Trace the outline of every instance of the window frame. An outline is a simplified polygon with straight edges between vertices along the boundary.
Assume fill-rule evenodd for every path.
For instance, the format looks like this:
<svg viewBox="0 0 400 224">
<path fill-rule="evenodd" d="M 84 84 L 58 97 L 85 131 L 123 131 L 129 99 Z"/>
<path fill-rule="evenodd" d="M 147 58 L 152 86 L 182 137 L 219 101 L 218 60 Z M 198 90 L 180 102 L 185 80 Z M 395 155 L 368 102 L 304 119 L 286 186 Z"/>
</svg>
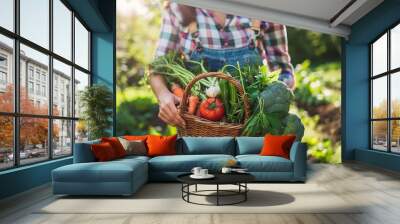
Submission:
<svg viewBox="0 0 400 224">
<path fill-rule="evenodd" d="M 91 54 L 92 46 L 91 39 L 92 35 L 92 31 L 79 15 L 72 8 L 65 0 L 59 0 L 67 9 L 71 11 L 71 16 L 70 20 L 72 29 L 71 32 L 71 59 L 68 59 L 54 52 L 53 37 L 53 23 L 54 19 L 53 14 L 53 0 L 48 0 L 49 4 L 49 45 L 48 49 L 20 35 L 20 0 L 13 0 L 14 19 L 14 30 L 12 31 L 0 26 L 0 34 L 13 40 L 14 47 L 12 54 L 13 59 L 12 68 L 14 83 L 14 108 L 13 112 L 4 112 L 0 111 L 0 116 L 9 117 L 13 118 L 13 166 L 10 167 L 0 168 L 0 172 L 21 167 L 45 162 L 51 160 L 69 157 L 73 155 L 75 139 L 75 127 L 76 123 L 80 118 L 75 116 L 75 108 L 72 107 L 70 116 L 53 115 L 53 58 L 71 67 L 71 90 L 72 94 L 71 105 L 75 104 L 75 90 L 74 86 L 75 78 L 75 69 L 87 74 L 89 78 L 88 86 L 92 86 L 92 74 L 91 70 L 92 60 Z M 45 93 L 48 98 L 48 113 L 45 115 L 21 113 L 20 108 L 20 64 L 21 66 L 20 47 L 21 43 L 22 44 L 48 56 L 49 60 L 48 65 L 48 84 L 45 88 L 48 93 Z M 25 117 L 30 118 L 42 118 L 47 119 L 48 125 L 47 148 L 48 156 L 40 161 L 31 163 L 21 164 L 20 157 L 20 119 Z M 67 155 L 57 156 L 53 156 L 53 122 L 57 120 L 71 121 L 71 153 Z M 75 63 L 75 18 L 81 23 L 88 32 L 88 70 Z M 33 70 L 33 81 L 35 86 L 36 74 L 36 70 Z M 30 74 L 26 73 L 27 80 L 30 80 Z M 38 82 L 41 83 L 41 78 Z"/>
<path fill-rule="evenodd" d="M 369 113 L 369 150 L 384 152 L 394 154 L 400 154 L 400 152 L 392 152 L 392 138 L 391 134 L 392 128 L 392 121 L 400 121 L 400 117 L 392 117 L 391 98 L 391 85 L 392 75 L 396 75 L 400 71 L 400 67 L 395 68 L 391 69 L 391 33 L 392 29 L 400 25 L 400 21 L 397 21 L 386 29 L 368 44 L 369 50 Z M 386 107 L 387 112 L 385 118 L 373 118 L 373 81 L 382 77 L 386 77 L 387 95 L 387 103 Z M 387 64 L 386 71 L 382 73 L 374 75 L 373 72 L 373 44 L 378 40 L 386 34 L 387 36 Z M 386 121 L 387 128 L 386 149 L 385 151 L 374 148 L 373 123 L 377 121 Z"/>
</svg>

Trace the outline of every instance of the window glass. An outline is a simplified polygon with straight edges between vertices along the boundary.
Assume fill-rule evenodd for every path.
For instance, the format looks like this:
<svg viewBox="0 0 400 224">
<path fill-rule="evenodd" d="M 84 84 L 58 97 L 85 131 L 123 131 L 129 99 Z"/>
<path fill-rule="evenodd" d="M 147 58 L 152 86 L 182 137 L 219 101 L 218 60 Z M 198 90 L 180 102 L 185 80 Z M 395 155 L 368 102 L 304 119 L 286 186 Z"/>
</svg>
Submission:
<svg viewBox="0 0 400 224">
<path fill-rule="evenodd" d="M 69 155 L 73 154 L 72 153 L 72 121 L 70 120 L 64 120 L 56 119 L 58 120 L 53 120 L 53 131 L 52 135 L 53 141 L 53 157 L 59 157 Z"/>
<path fill-rule="evenodd" d="M 0 35 L 0 112 L 14 112 L 14 84 L 13 61 L 13 40 L 2 35 Z"/>
<path fill-rule="evenodd" d="M 48 93 L 48 64 L 49 60 L 48 56 L 22 44 L 21 43 L 20 60 L 20 107 L 21 113 L 30 114 L 37 114 L 44 115 L 48 114 L 48 106 L 49 102 Z M 35 78 L 33 79 L 34 87 L 34 93 L 30 95 L 29 89 L 29 85 L 27 80 L 29 80 L 29 75 L 26 68 L 33 68 L 35 74 Z M 45 80 L 41 78 L 45 76 Z"/>
<path fill-rule="evenodd" d="M 20 32 L 22 36 L 39 45 L 47 49 L 49 45 L 49 0 L 20 0 Z"/>
<path fill-rule="evenodd" d="M 372 109 L 373 113 L 372 117 L 375 118 L 387 118 L 387 77 L 385 76 L 373 80 L 372 87 L 373 87 L 372 92 L 372 103 L 373 107 Z"/>
<path fill-rule="evenodd" d="M 79 121 L 75 121 L 75 143 L 84 142 L 88 140 L 88 130 L 86 122 L 83 120 L 77 120 Z"/>
<path fill-rule="evenodd" d="M 397 73 L 389 75 L 391 76 L 391 89 L 390 87 L 391 93 L 391 117 L 395 117 L 400 118 L 400 88 L 399 90 L 400 84 L 400 72 Z"/>
<path fill-rule="evenodd" d="M 0 170 L 8 168 L 13 166 L 14 162 L 13 143 L 13 128 L 14 130 L 13 122 L 13 118 L 10 116 L 0 116 L 0 127 L 1 125 L 0 132 Z"/>
<path fill-rule="evenodd" d="M 38 118 L 25 117 L 21 117 L 20 120 L 20 163 L 23 164 L 34 163 L 40 161 L 49 159 L 48 146 L 48 119 Z"/>
<path fill-rule="evenodd" d="M 89 84 L 89 75 L 77 69 L 75 69 L 75 117 L 80 117 L 81 113 L 80 100 L 80 96 L 82 92 Z"/>
<path fill-rule="evenodd" d="M 53 115 L 65 117 L 72 117 L 72 77 L 71 73 L 72 71 L 71 66 L 65 64 L 55 59 L 53 61 L 53 93 L 52 91 L 53 97 Z"/>
<path fill-rule="evenodd" d="M 372 133 L 373 149 L 384 151 L 387 151 L 387 121 L 373 121 L 372 124 Z"/>
<path fill-rule="evenodd" d="M 0 3 L 0 26 L 9 30 L 12 31 L 14 30 L 14 21 L 13 23 L 14 17 L 14 1 L 12 0 L 1 0 Z"/>
<path fill-rule="evenodd" d="M 399 68 L 400 66 L 400 24 L 391 30 L 391 69 Z"/>
<path fill-rule="evenodd" d="M 391 152 L 400 153 L 400 120 L 392 120 L 391 123 Z"/>
<path fill-rule="evenodd" d="M 89 33 L 79 20 L 75 17 L 75 63 L 86 69 L 89 69 Z"/>
<path fill-rule="evenodd" d="M 375 42 L 373 43 L 372 48 L 373 55 L 372 58 L 372 64 L 373 76 L 380 74 L 387 71 L 387 34 L 386 34 L 381 37 Z"/>
<path fill-rule="evenodd" d="M 72 12 L 59 0 L 53 0 L 53 51 L 71 61 L 71 51 L 72 41 L 71 43 L 72 35 Z"/>
</svg>

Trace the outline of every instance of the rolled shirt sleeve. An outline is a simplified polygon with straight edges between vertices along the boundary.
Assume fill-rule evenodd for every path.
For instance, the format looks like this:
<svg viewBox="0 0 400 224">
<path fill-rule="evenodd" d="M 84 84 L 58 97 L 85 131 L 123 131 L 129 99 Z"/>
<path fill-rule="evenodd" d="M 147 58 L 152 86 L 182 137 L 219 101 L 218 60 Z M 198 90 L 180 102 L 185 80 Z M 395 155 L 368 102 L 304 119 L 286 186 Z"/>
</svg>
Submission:
<svg viewBox="0 0 400 224">
<path fill-rule="evenodd" d="M 172 7 L 176 7 L 176 4 L 171 4 L 164 10 L 163 15 L 163 19 L 161 28 L 160 35 L 157 45 L 156 54 L 155 52 L 155 57 L 163 56 L 172 51 L 178 51 L 179 49 L 178 43 L 179 39 L 178 40 L 179 30 L 179 22 L 177 16 L 174 12 L 174 8 Z"/>
<path fill-rule="evenodd" d="M 281 69 L 281 73 L 278 80 L 284 81 L 290 88 L 294 88 L 295 82 L 293 72 L 293 67 L 291 63 L 291 59 L 289 54 L 288 47 L 286 27 L 284 25 L 272 23 L 268 23 L 264 30 L 264 44 L 268 65 L 271 70 L 276 70 Z"/>
</svg>

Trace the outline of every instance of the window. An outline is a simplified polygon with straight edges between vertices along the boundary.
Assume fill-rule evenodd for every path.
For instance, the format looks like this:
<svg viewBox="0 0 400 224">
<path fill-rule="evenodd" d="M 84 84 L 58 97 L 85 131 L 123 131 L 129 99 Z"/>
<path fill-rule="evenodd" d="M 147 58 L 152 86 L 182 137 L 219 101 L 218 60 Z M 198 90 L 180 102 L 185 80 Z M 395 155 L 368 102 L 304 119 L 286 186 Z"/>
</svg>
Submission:
<svg viewBox="0 0 400 224">
<path fill-rule="evenodd" d="M 28 84 L 28 92 L 29 94 L 33 94 L 34 92 L 34 85 L 32 81 L 29 81 Z"/>
<path fill-rule="evenodd" d="M 60 114 L 59 108 L 56 107 L 56 105 L 63 106 L 67 107 L 66 108 L 66 113 L 61 113 L 62 116 L 65 116 L 72 117 L 72 109 L 70 105 L 72 104 L 72 90 L 70 89 L 65 89 L 64 84 L 68 83 L 72 84 L 72 67 L 61 62 L 55 59 L 53 61 L 53 68 L 54 66 L 53 73 L 53 89 L 54 93 L 53 98 L 53 105 L 56 109 L 52 110 L 54 115 Z M 71 102 L 68 102 L 66 106 L 64 96 L 68 96 Z M 60 98 L 61 102 L 57 100 Z"/>
<path fill-rule="evenodd" d="M 74 106 L 79 99 L 77 95 L 82 89 L 90 84 L 90 32 L 85 25 L 66 2 L 61 0 L 0 0 L 0 26 L 5 29 L 0 29 L 0 170 L 3 170 L 71 155 L 73 151 L 73 144 L 79 135 L 81 140 L 87 137 L 86 125 L 76 126 L 82 123 L 79 118 L 80 112 L 73 112 L 80 109 Z M 20 22 L 14 25 L 14 21 Z M 5 83 L 7 87 L 1 87 Z M 20 97 L 14 99 L 14 95 Z M 14 57 L 20 59 L 15 61 Z M 19 90 L 19 94 L 14 93 Z"/>
<path fill-rule="evenodd" d="M 7 56 L 3 54 L 0 54 L 0 68 L 7 68 Z"/>
<path fill-rule="evenodd" d="M 43 97 L 46 97 L 46 86 L 42 85 L 42 89 L 41 93 Z"/>
<path fill-rule="evenodd" d="M 71 21 L 72 17 L 72 12 L 59 0 L 53 0 L 53 38 L 54 52 L 59 55 L 67 59 L 71 60 L 72 36 L 72 25 Z"/>
<path fill-rule="evenodd" d="M 38 69 L 36 69 L 36 80 L 39 81 L 40 81 L 40 70 Z"/>
<path fill-rule="evenodd" d="M 398 25 L 388 30 L 370 45 L 371 59 L 371 117 L 371 149 L 395 153 L 400 153 L 400 93 L 398 88 L 400 84 L 400 25 Z"/>
<path fill-rule="evenodd" d="M 40 84 L 36 84 L 36 95 L 40 95 Z"/>
<path fill-rule="evenodd" d="M 20 0 L 20 34 L 24 37 L 41 46 L 47 49 L 49 48 L 49 13 L 45 13 L 49 11 L 49 0 L 34 0 L 36 1 L 28 0 Z"/>
<path fill-rule="evenodd" d="M 11 31 L 15 30 L 14 29 L 14 19 L 13 21 L 14 15 L 14 0 L 1 0 L 0 15 L 0 26 Z"/>
<path fill-rule="evenodd" d="M 1 71 L 0 72 L 0 84 L 5 85 L 7 82 L 7 74 L 5 72 Z"/>
<path fill-rule="evenodd" d="M 14 110 L 14 85 L 13 80 L 14 72 L 12 66 L 12 59 L 14 55 L 13 53 L 14 49 L 14 40 L 3 35 L 0 33 L 0 77 L 1 75 L 0 82 L 0 113 L 12 113 Z M 3 9 L 0 9 L 0 21 L 3 15 L 1 15 Z M 1 159 L 0 162 L 1 165 Z M 1 140 L 1 135 L 0 138 Z"/>
<path fill-rule="evenodd" d="M 76 64 L 77 64 L 86 69 L 89 69 L 89 33 L 87 30 L 79 20 L 75 18 L 75 60 Z"/>
<path fill-rule="evenodd" d="M 34 70 L 32 66 L 29 66 L 29 72 L 28 70 L 29 79 L 32 80 L 34 79 Z"/>
</svg>

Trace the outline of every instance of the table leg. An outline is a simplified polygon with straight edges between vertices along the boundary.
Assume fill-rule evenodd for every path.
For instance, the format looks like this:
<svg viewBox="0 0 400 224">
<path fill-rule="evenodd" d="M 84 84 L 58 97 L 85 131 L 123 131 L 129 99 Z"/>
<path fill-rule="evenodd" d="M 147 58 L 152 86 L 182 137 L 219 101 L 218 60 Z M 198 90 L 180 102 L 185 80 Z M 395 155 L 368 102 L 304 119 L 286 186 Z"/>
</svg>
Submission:
<svg viewBox="0 0 400 224">
<path fill-rule="evenodd" d="M 188 184 L 187 187 L 187 192 L 188 190 L 187 197 L 187 201 L 190 202 L 189 198 L 190 192 L 190 184 Z"/>
<path fill-rule="evenodd" d="M 197 184 L 195 184 L 195 192 L 197 192 L 198 191 Z"/>
<path fill-rule="evenodd" d="M 219 206 L 219 184 L 217 184 L 217 206 Z"/>
<path fill-rule="evenodd" d="M 245 183 L 245 201 L 247 201 L 247 194 L 248 190 L 247 187 L 247 183 Z"/>
</svg>

